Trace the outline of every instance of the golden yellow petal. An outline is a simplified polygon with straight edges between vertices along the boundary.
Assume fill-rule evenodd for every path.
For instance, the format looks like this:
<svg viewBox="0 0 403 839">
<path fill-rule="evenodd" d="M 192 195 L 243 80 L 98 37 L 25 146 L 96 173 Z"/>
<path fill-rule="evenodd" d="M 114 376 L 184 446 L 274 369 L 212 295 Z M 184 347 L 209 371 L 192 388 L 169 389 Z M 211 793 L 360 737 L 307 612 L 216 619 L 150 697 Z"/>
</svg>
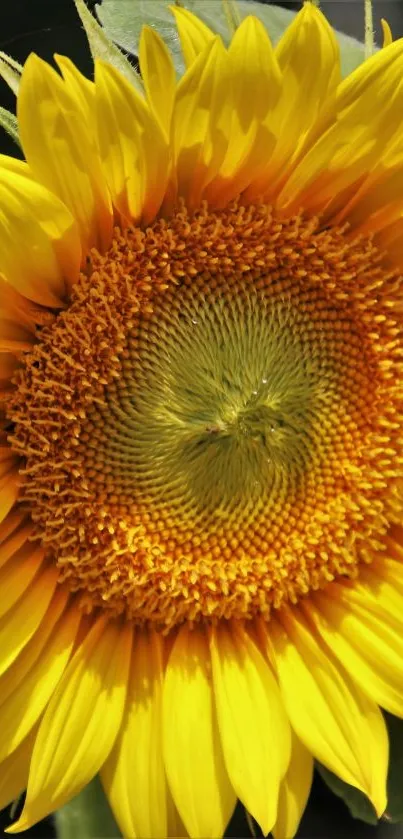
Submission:
<svg viewBox="0 0 403 839">
<path fill-rule="evenodd" d="M 184 7 L 175 5 L 169 7 L 175 18 L 185 62 L 187 67 L 191 66 L 197 57 L 214 38 L 214 33 L 195 15 Z"/>
<path fill-rule="evenodd" d="M 30 761 L 37 731 L 37 726 L 35 726 L 14 752 L 0 764 L 0 808 L 2 809 L 15 800 L 25 790 L 28 778 Z"/>
<path fill-rule="evenodd" d="M 335 95 L 336 88 L 341 79 L 339 48 L 334 31 L 320 10 L 312 3 L 305 3 L 292 22 L 287 28 L 276 46 L 275 55 L 282 76 L 281 95 L 270 116 L 270 126 L 278 142 L 272 155 L 266 155 L 266 165 L 247 192 L 249 201 L 259 196 L 271 197 L 276 194 L 298 152 L 324 106 L 328 107 Z"/>
<path fill-rule="evenodd" d="M 76 225 L 71 214 L 65 205 L 44 187 L 36 183 L 30 178 L 0 167 L 0 242 L 1 246 L 0 269 L 10 284 L 24 296 L 44 305 L 60 307 L 66 294 L 67 287 L 77 279 L 81 257 L 81 251 Z"/>
<path fill-rule="evenodd" d="M 112 221 L 109 197 L 102 175 L 91 113 L 87 113 L 87 119 L 83 118 L 83 97 L 77 97 L 77 86 L 66 76 L 66 82 L 46 63 L 32 53 L 25 63 L 17 101 L 17 110 L 21 140 L 25 155 L 31 169 L 37 179 L 57 196 L 70 210 L 78 225 L 84 254 L 94 245 L 104 250 L 111 243 Z M 31 130 L 34 123 L 35 131 Z"/>
<path fill-rule="evenodd" d="M 328 646 L 365 692 L 384 708 L 399 716 L 403 716 L 403 636 L 402 632 L 403 614 L 403 590 L 397 587 L 393 573 L 393 566 L 397 566 L 401 578 L 401 563 L 382 562 L 376 575 L 370 568 L 366 573 L 367 585 L 356 583 L 352 586 L 335 583 L 327 591 L 316 593 L 307 609 L 310 619 Z"/>
<path fill-rule="evenodd" d="M 164 133 L 145 100 L 114 67 L 97 60 L 95 73 L 97 105 L 98 133 L 101 159 L 113 203 L 120 214 L 122 223 L 127 225 L 133 221 L 147 223 L 153 220 L 161 205 L 164 196 L 169 174 L 169 158 L 168 145 Z"/>
<path fill-rule="evenodd" d="M 121 724 L 125 701 L 132 635 L 132 628 L 109 625 L 102 619 L 98 619 L 77 649 L 48 705 L 40 725 L 32 757 L 25 806 L 19 819 L 9 830 L 10 834 L 25 829 L 62 805 L 80 791 L 97 773 L 109 754 Z"/>
<path fill-rule="evenodd" d="M 226 767 L 233 788 L 247 809 L 257 821 L 265 835 L 271 830 L 276 821 L 280 784 L 287 770 L 290 757 L 291 743 L 290 729 L 276 681 L 268 665 L 254 643 L 244 630 L 233 623 L 227 629 L 224 624 L 213 629 L 211 635 L 211 649 L 213 680 L 219 728 Z"/>
<path fill-rule="evenodd" d="M 178 83 L 173 115 L 172 137 L 173 153 L 177 194 L 184 199 L 190 208 L 196 207 L 200 201 L 206 186 L 220 171 L 228 143 L 227 136 L 230 111 L 230 100 L 228 96 L 228 76 L 225 50 L 220 39 L 216 38 L 208 44 Z"/>
<path fill-rule="evenodd" d="M 224 763 L 218 730 L 210 674 L 210 656 L 208 640 L 204 631 L 196 628 L 191 630 L 184 625 L 176 639 L 167 666 L 164 684 L 163 705 L 163 735 L 165 764 L 170 788 L 179 813 L 190 836 L 199 839 L 209 836 L 222 836 L 236 804 L 236 795 L 231 786 Z"/>
<path fill-rule="evenodd" d="M 0 605 L 0 619 L 12 607 L 30 584 L 34 577 L 39 571 L 42 565 L 45 553 L 44 549 L 40 546 L 28 542 L 14 554 L 12 563 L 7 563 L 0 569 L 0 589 L 2 593 Z"/>
<path fill-rule="evenodd" d="M 332 220 L 354 194 L 363 177 L 387 160 L 399 142 L 403 93 L 400 82 L 403 65 L 403 45 L 400 40 L 384 50 L 378 52 L 362 64 L 339 85 L 335 96 L 330 102 L 308 136 L 299 161 L 286 182 L 277 199 L 278 206 L 289 213 L 302 206 L 311 213 L 326 213 L 325 220 Z M 373 101 L 382 101 L 382 109 L 373 109 Z"/>
<path fill-rule="evenodd" d="M 307 802 L 312 783 L 314 764 L 311 754 L 294 732 L 292 732 L 292 747 L 290 763 L 285 777 L 280 786 L 277 820 L 272 831 L 274 839 L 291 839 L 295 836 Z"/>
<path fill-rule="evenodd" d="M 176 75 L 172 59 L 168 49 L 162 39 L 155 30 L 148 26 L 144 26 L 141 33 L 139 48 L 139 59 L 142 77 L 149 104 L 155 118 L 158 122 L 168 138 L 169 134 L 176 87 Z"/>
<path fill-rule="evenodd" d="M 15 554 L 26 544 L 33 531 L 33 524 L 25 519 L 24 519 L 23 515 L 17 513 L 17 518 L 18 524 L 7 537 L 1 540 L 0 549 L 0 569 L 10 558 L 14 558 Z M 35 550 L 31 544 L 31 551 Z"/>
<path fill-rule="evenodd" d="M 383 45 L 382 43 L 383 48 L 387 47 L 393 42 L 393 38 L 390 26 L 387 20 L 381 17 L 381 23 L 383 35 Z"/>
<path fill-rule="evenodd" d="M 211 203 L 217 206 L 223 206 L 243 190 L 258 181 L 261 174 L 265 170 L 276 142 L 273 116 L 281 91 L 282 82 L 281 73 L 270 40 L 262 23 L 253 16 L 249 16 L 240 24 L 231 42 L 228 52 L 228 64 L 229 80 L 223 101 L 231 111 L 226 114 L 222 132 L 227 141 L 225 156 L 217 178 L 206 191 L 206 196 Z"/>
<path fill-rule="evenodd" d="M 27 588 L 24 594 L 18 599 L 16 603 L 0 620 L 0 676 L 6 671 L 35 633 L 40 625 L 52 599 L 57 584 L 58 574 L 56 568 L 50 567 L 35 576 L 33 582 Z"/>
<path fill-rule="evenodd" d="M 383 813 L 386 806 L 386 779 L 388 759 L 388 740 L 385 724 L 381 713 L 375 702 L 366 696 L 332 655 L 298 609 L 294 607 L 281 610 L 282 625 L 276 621 L 270 621 L 269 635 L 273 645 L 281 690 L 291 724 L 298 736 L 312 755 L 346 782 L 360 789 L 370 798 L 379 816 Z"/>
<path fill-rule="evenodd" d="M 162 750 L 162 692 L 163 670 L 163 639 L 158 633 L 137 632 L 133 637 L 132 656 L 125 713 L 120 731 L 113 748 L 101 771 L 101 778 L 107 796 L 123 835 L 137 837 L 148 836 L 163 839 L 168 836 L 167 802 L 168 792 Z"/>
<path fill-rule="evenodd" d="M 4 760 L 18 747 L 42 714 L 54 692 L 66 667 L 72 651 L 80 619 L 80 612 L 75 608 L 70 608 L 60 617 L 66 602 L 66 597 L 60 597 L 57 593 L 40 627 L 31 641 L 9 669 L 0 679 L 0 712 L 2 723 L 2 736 L 0 744 L 0 761 Z"/>
</svg>

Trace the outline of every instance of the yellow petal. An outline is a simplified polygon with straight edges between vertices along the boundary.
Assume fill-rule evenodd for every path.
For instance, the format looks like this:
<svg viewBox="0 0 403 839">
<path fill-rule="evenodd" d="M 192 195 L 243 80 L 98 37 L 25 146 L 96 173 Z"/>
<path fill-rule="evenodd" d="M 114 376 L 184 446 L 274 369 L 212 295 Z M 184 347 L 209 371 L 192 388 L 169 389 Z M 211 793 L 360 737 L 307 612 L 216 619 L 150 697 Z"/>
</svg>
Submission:
<svg viewBox="0 0 403 839">
<path fill-rule="evenodd" d="M 2 545 L 9 537 L 21 524 L 26 518 L 26 515 L 19 509 L 17 508 L 12 510 L 0 525 L 0 545 Z"/>
<path fill-rule="evenodd" d="M 11 609 L 27 588 L 41 567 L 45 553 L 44 549 L 32 543 L 27 543 L 14 554 L 12 562 L 4 565 L 0 572 L 0 588 L 1 592 L 0 609 L 0 618 L 4 616 L 7 611 Z"/>
<path fill-rule="evenodd" d="M 6 279 L 0 275 L 0 315 L 13 320 L 16 323 L 21 324 L 33 336 L 36 332 L 37 324 L 43 323 L 44 319 L 49 319 L 51 316 L 48 311 L 35 304 L 22 295 L 6 281 Z"/>
<path fill-rule="evenodd" d="M 167 830 L 167 838 L 172 837 L 172 839 L 187 839 L 188 834 L 179 815 L 168 786 L 167 788 L 167 821 L 168 825 Z"/>
<path fill-rule="evenodd" d="M 379 816 L 383 813 L 386 806 L 386 779 L 388 755 L 388 741 L 384 721 L 378 706 L 359 689 L 337 662 L 306 621 L 300 611 L 296 607 L 281 611 L 282 625 L 276 621 L 271 621 L 269 631 L 273 645 L 281 690 L 291 723 L 297 735 L 316 759 L 320 761 L 346 782 L 360 789 L 370 798 Z"/>
<path fill-rule="evenodd" d="M 247 192 L 250 201 L 260 195 L 270 196 L 278 192 L 278 181 L 282 182 L 292 162 L 297 156 L 306 136 L 312 127 L 324 105 L 328 105 L 341 79 L 339 49 L 334 32 L 325 17 L 313 3 L 305 3 L 276 45 L 275 54 L 282 77 L 281 94 L 271 114 L 270 125 L 277 140 L 277 145 L 272 155 L 266 156 L 266 166 Z"/>
<path fill-rule="evenodd" d="M 17 103 L 17 109 L 21 141 L 27 161 L 36 178 L 63 201 L 78 223 L 84 255 L 92 245 L 104 250 L 110 243 L 112 228 L 112 218 L 106 185 L 103 179 L 96 142 L 96 126 L 91 123 L 91 112 L 83 120 L 83 100 L 77 98 L 77 88 L 72 84 L 64 81 L 50 66 L 32 53 L 24 65 Z"/>
<path fill-rule="evenodd" d="M 393 572 L 393 565 L 401 572 L 400 564 L 395 562 L 382 562 L 379 575 L 367 572 L 365 576 L 369 582 L 369 587 L 357 584 L 353 587 L 333 582 L 326 591 L 315 594 L 309 609 L 309 614 L 322 638 L 363 690 L 384 708 L 399 716 L 403 715 L 403 591 L 397 588 Z"/>
<path fill-rule="evenodd" d="M 247 187 L 254 183 L 265 169 L 276 141 L 273 129 L 272 115 L 281 92 L 281 74 L 267 33 L 262 23 L 256 17 L 250 16 L 244 19 L 236 31 L 228 51 L 228 62 L 229 84 L 223 100 L 232 107 L 230 113 L 225 115 L 223 130 L 227 139 L 226 153 L 217 178 L 205 195 L 211 203 L 221 206 L 236 196 Z"/>
<path fill-rule="evenodd" d="M 184 198 L 188 207 L 194 207 L 199 204 L 205 187 L 219 171 L 228 145 L 227 137 L 231 107 L 231 101 L 228 97 L 228 81 L 227 62 L 225 50 L 220 39 L 217 38 L 210 42 L 178 83 L 173 118 L 173 151 L 178 195 Z"/>
<path fill-rule="evenodd" d="M 393 41 L 391 29 L 389 23 L 383 18 L 381 18 L 381 23 L 383 35 L 383 42 L 382 46 L 384 48 L 390 45 Z"/>
<path fill-rule="evenodd" d="M 77 280 L 81 256 L 81 251 L 77 228 L 71 214 L 65 205 L 45 188 L 28 177 L 0 168 L 0 241 L 1 245 L 0 268 L 9 283 L 23 295 L 46 306 L 60 307 L 66 294 L 66 287 Z"/>
<path fill-rule="evenodd" d="M 24 520 L 24 518 L 17 515 L 17 521 L 19 521 L 19 526 L 15 527 L 9 535 L 1 541 L 0 548 L 0 568 L 23 547 L 32 534 L 33 528 L 32 522 Z M 31 543 L 31 552 L 33 552 L 33 547 Z"/>
<path fill-rule="evenodd" d="M 5 673 L 0 676 L 1 689 L 0 694 L 0 705 L 5 702 L 27 675 L 39 657 L 48 641 L 49 637 L 62 614 L 66 606 L 69 596 L 68 591 L 62 587 L 58 587 L 55 592 L 41 623 L 34 635 L 19 654 L 15 660 L 10 666 Z"/>
<path fill-rule="evenodd" d="M 152 837 L 156 839 L 164 839 L 167 835 L 167 786 L 162 751 L 162 707 L 163 653 L 161 636 L 155 633 L 138 632 L 133 639 L 132 659 L 125 714 L 117 740 L 101 772 L 101 778 L 105 791 L 123 835 L 133 837 Z"/>
<path fill-rule="evenodd" d="M 0 744 L 0 761 L 4 760 L 16 749 L 38 720 L 55 690 L 69 660 L 75 639 L 80 619 L 80 611 L 72 607 L 56 622 L 67 598 L 56 597 L 34 637 L 7 672 L 0 679 L 0 713 L 2 721 L 2 736 Z M 24 664 L 27 668 L 24 672 Z"/>
<path fill-rule="evenodd" d="M 24 175 L 27 177 L 33 178 L 33 174 L 30 169 L 26 161 L 0 154 L 0 169 L 4 169 L 8 170 L 17 174 Z"/>
<path fill-rule="evenodd" d="M 336 95 L 314 129 L 299 161 L 278 197 L 278 205 L 290 212 L 302 206 L 312 212 L 326 212 L 326 219 L 332 219 L 354 193 L 361 178 L 381 163 L 384 156 L 390 154 L 390 146 L 399 140 L 403 99 L 400 82 L 403 65 L 403 44 L 399 40 L 385 50 L 380 51 L 367 60 L 339 85 Z M 373 110 L 373 101 L 383 101 L 382 110 Z"/>
<path fill-rule="evenodd" d="M 129 223 L 133 220 L 147 222 L 151 222 L 160 208 L 165 192 L 169 171 L 168 143 L 160 126 L 155 119 L 146 101 L 115 68 L 101 61 L 97 61 L 95 71 L 99 143 L 102 163 L 114 205 L 122 216 L 122 221 Z"/>
<path fill-rule="evenodd" d="M 223 623 L 212 631 L 211 644 L 213 679 L 220 735 L 228 774 L 235 792 L 266 834 L 271 830 L 276 820 L 279 788 L 287 769 L 290 757 L 291 739 L 289 726 L 275 678 L 260 652 L 244 630 L 231 626 L 228 630 Z"/>
<path fill-rule="evenodd" d="M 283 78 L 282 96 L 278 107 L 273 116 L 278 122 L 277 135 L 284 139 L 287 150 L 295 151 L 316 119 L 323 105 L 328 103 L 341 79 L 339 45 L 333 29 L 319 9 L 312 3 L 306 3 L 286 30 L 276 46 L 275 53 Z M 300 107 L 302 100 L 304 105 Z"/>
<path fill-rule="evenodd" d="M 274 839 L 290 839 L 295 836 L 307 802 L 312 782 L 314 765 L 312 756 L 293 731 L 292 733 L 292 747 L 291 758 L 287 773 L 281 784 L 280 789 L 277 819 L 272 831 Z"/>
<path fill-rule="evenodd" d="M 20 818 L 8 831 L 12 833 L 26 829 L 52 811 L 58 808 L 75 795 L 94 777 L 106 759 L 112 747 L 121 723 L 125 700 L 132 634 L 131 627 L 121 628 L 100 618 L 87 635 L 71 660 L 45 712 L 38 733 L 32 757 L 25 806 Z"/>
<path fill-rule="evenodd" d="M 168 662 L 164 684 L 163 705 L 163 728 L 165 764 L 170 788 L 179 813 L 190 836 L 199 839 L 210 836 L 222 836 L 236 804 L 236 796 L 232 788 L 225 768 L 218 731 L 210 675 L 210 660 L 209 645 L 204 631 L 197 629 L 190 630 L 185 626 L 179 633 L 174 645 Z"/>
<path fill-rule="evenodd" d="M 196 15 L 184 8 L 175 5 L 169 7 L 174 16 L 178 31 L 185 63 L 188 68 L 208 44 L 215 38 L 214 34 Z"/>
<path fill-rule="evenodd" d="M 145 89 L 151 110 L 168 138 L 169 134 L 176 87 L 176 79 L 175 70 L 171 56 L 164 42 L 155 30 L 148 26 L 143 26 L 140 37 L 139 52 L 140 67 Z"/>
<path fill-rule="evenodd" d="M 94 121 L 94 130 L 95 128 L 96 105 L 95 100 L 95 84 L 84 76 L 70 59 L 66 56 L 56 54 L 54 58 L 61 72 L 67 87 L 71 92 L 74 98 L 75 103 L 80 110 L 82 118 L 87 121 L 89 118 Z"/>
<path fill-rule="evenodd" d="M 27 783 L 29 771 L 29 766 L 36 735 L 37 727 L 35 726 L 24 740 L 20 744 L 18 748 L 4 761 L 0 765 L 0 809 L 4 808 L 13 801 L 18 798 L 19 794 L 25 790 Z"/>
<path fill-rule="evenodd" d="M 4 673 L 16 658 L 37 630 L 42 621 L 51 601 L 57 583 L 58 573 L 54 567 L 50 567 L 36 576 L 31 584 L 13 607 L 0 620 L 0 675 Z"/>
</svg>

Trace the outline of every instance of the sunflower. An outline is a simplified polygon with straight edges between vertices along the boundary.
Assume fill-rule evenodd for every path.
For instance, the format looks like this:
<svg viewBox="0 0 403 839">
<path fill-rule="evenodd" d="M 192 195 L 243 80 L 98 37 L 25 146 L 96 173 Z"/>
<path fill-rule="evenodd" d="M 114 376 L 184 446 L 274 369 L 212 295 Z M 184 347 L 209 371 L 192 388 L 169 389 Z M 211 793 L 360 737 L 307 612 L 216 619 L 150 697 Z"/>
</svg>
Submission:
<svg viewBox="0 0 403 839">
<path fill-rule="evenodd" d="M 2 407 L 0 503 L 0 807 L 27 788 L 24 810 L 9 832 L 24 830 L 74 797 L 97 773 L 124 837 L 221 837 L 238 799 L 274 839 L 294 837 L 309 794 L 314 758 L 369 797 L 379 817 L 385 811 L 388 739 L 381 708 L 403 717 L 402 324 L 403 146 L 401 136 L 403 41 L 390 44 L 341 81 L 337 38 L 319 9 L 307 2 L 274 48 L 262 23 L 252 15 L 241 21 L 228 46 L 187 9 L 173 8 L 187 70 L 178 82 L 167 46 L 155 31 L 145 25 L 140 43 L 141 86 L 106 61 L 96 60 L 94 83 L 84 78 L 67 57 L 56 56 L 59 73 L 33 54 L 25 64 L 18 96 L 18 120 L 25 161 L 0 158 L 0 366 Z"/>
</svg>

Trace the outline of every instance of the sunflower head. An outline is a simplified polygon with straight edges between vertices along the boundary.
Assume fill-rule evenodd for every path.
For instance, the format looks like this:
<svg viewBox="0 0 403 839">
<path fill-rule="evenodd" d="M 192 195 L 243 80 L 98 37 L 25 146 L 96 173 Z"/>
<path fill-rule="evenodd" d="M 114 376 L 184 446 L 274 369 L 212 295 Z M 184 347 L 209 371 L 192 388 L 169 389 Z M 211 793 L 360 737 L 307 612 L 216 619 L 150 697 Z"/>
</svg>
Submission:
<svg viewBox="0 0 403 839">
<path fill-rule="evenodd" d="M 322 13 L 307 2 L 274 49 L 262 21 L 250 15 L 239 22 L 228 45 L 186 8 L 173 7 L 187 69 L 178 80 L 167 45 L 151 27 L 143 28 L 139 47 L 140 79 L 121 57 L 113 64 L 96 59 L 94 81 L 86 80 L 67 58 L 56 56 L 59 73 L 33 54 L 25 64 L 18 95 L 19 131 L 26 160 L 0 159 L 0 238 L 1 246 L 0 373 L 3 408 L 0 454 L 0 571 L 7 594 L 0 632 L 20 639 L 7 653 L 0 681 L 7 734 L 0 767 L 12 768 L 24 788 L 31 763 L 25 809 L 13 831 L 24 828 L 77 793 L 97 771 L 125 836 L 222 836 L 238 796 L 267 833 L 286 839 L 295 834 L 309 791 L 314 757 L 370 797 L 379 816 L 386 806 L 387 735 L 380 707 L 403 714 L 402 624 L 402 256 L 403 161 L 400 138 L 402 42 L 391 43 L 341 81 L 337 40 Z"/>
</svg>

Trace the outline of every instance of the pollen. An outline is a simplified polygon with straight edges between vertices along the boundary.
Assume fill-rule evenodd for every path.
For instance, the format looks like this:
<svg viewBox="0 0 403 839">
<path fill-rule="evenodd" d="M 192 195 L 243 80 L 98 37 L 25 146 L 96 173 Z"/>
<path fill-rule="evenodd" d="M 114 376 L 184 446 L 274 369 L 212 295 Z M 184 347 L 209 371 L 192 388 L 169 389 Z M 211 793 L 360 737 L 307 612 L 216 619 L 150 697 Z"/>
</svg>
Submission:
<svg viewBox="0 0 403 839">
<path fill-rule="evenodd" d="M 400 430 L 402 419 L 402 355 L 397 324 L 402 305 L 402 287 L 369 238 L 353 238 L 345 228 L 322 229 L 319 219 L 282 218 L 262 203 L 246 207 L 235 202 L 220 212 L 203 207 L 191 215 L 182 206 L 171 219 L 159 219 L 146 229 L 115 230 L 114 242 L 106 255 L 93 251 L 66 307 L 37 329 L 36 342 L 16 375 L 7 411 L 12 427 L 10 442 L 21 458 L 22 503 L 32 517 L 35 535 L 86 612 L 99 609 L 168 631 L 181 622 L 264 616 L 288 601 L 293 602 L 340 576 L 352 576 L 384 546 L 390 523 L 397 522 L 403 462 Z"/>
</svg>

